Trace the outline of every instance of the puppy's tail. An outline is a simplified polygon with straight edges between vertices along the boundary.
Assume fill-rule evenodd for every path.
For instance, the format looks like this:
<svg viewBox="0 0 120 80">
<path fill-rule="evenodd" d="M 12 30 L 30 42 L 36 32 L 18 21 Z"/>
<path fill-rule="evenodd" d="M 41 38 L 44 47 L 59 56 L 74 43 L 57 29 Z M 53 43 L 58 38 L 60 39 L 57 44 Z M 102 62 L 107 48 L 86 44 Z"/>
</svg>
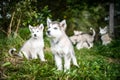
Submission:
<svg viewBox="0 0 120 80">
<path fill-rule="evenodd" d="M 93 33 L 92 37 L 95 37 L 96 33 L 94 29 L 92 28 L 89 29 L 93 31 Z"/>
<path fill-rule="evenodd" d="M 16 49 L 15 48 L 11 48 L 11 50 L 10 48 L 8 52 L 10 56 L 18 56 L 17 52 L 16 54 Z"/>
</svg>

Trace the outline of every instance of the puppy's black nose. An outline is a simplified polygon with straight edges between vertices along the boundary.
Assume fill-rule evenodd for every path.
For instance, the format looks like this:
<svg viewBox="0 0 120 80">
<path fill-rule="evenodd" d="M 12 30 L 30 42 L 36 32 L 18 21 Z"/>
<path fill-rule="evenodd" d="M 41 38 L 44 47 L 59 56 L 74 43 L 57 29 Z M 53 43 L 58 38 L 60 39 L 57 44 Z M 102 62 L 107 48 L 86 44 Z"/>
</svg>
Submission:
<svg viewBox="0 0 120 80">
<path fill-rule="evenodd" d="M 38 35 L 34 34 L 35 37 Z"/>
<path fill-rule="evenodd" d="M 50 31 L 48 29 L 47 33 L 50 34 Z"/>
</svg>

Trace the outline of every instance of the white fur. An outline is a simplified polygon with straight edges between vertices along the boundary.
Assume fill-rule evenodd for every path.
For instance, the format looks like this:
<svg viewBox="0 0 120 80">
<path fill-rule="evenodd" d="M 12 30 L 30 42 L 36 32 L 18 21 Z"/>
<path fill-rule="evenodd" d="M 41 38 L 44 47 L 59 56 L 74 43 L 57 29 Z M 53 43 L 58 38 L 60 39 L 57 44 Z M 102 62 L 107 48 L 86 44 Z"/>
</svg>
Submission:
<svg viewBox="0 0 120 80">
<path fill-rule="evenodd" d="M 107 33 L 107 26 L 106 26 L 103 28 L 99 27 L 100 32 L 98 32 L 102 35 L 103 35 Z"/>
<path fill-rule="evenodd" d="M 76 44 L 76 48 L 79 49 L 86 48 L 90 49 L 89 48 L 93 47 L 93 43 L 95 34 L 96 34 L 94 30 L 94 29 L 91 28 L 89 29 L 93 31 L 93 35 L 88 34 L 84 33 L 81 31 L 74 31 L 74 35 L 70 37 L 70 41 L 71 40 L 73 44 Z"/>
<path fill-rule="evenodd" d="M 82 31 L 78 31 L 74 30 L 74 35 L 84 34 L 83 33 Z"/>
<path fill-rule="evenodd" d="M 70 70 L 70 63 L 72 58 L 72 60 L 74 65 L 78 66 L 74 51 L 73 47 L 69 39 L 65 33 L 65 31 L 67 24 L 66 26 L 66 21 L 64 20 L 60 22 L 52 21 L 48 18 L 47 21 L 48 30 L 47 31 L 47 35 L 50 39 L 51 45 L 51 49 L 54 56 L 55 62 L 56 65 L 58 70 L 62 70 L 63 69 L 62 66 L 62 56 L 64 59 L 64 71 L 68 70 L 69 68 Z"/>
<path fill-rule="evenodd" d="M 90 47 L 87 42 L 85 38 L 80 35 L 74 35 L 70 37 L 71 42 L 77 46 L 75 47 L 79 50 L 83 48 L 88 48 L 89 50 Z"/>
<path fill-rule="evenodd" d="M 41 61 L 45 61 L 44 56 L 43 48 L 44 48 L 43 32 L 44 27 L 42 23 L 41 25 L 37 27 L 33 27 L 30 25 L 29 24 L 29 29 L 31 33 L 31 38 L 25 42 L 23 46 L 21 48 L 18 54 L 20 57 L 24 57 L 28 59 L 32 58 L 33 59 L 37 59 L 38 57 L 39 56 L 41 60 Z"/>
<path fill-rule="evenodd" d="M 76 48 L 79 50 L 83 48 L 85 48 L 89 49 L 90 48 L 88 44 L 85 42 L 83 44 L 79 42 L 79 43 L 76 44 Z"/>
<path fill-rule="evenodd" d="M 88 34 L 81 34 L 82 38 L 85 38 L 82 40 L 86 40 L 86 41 L 89 45 L 90 48 L 94 46 L 92 45 L 95 43 L 93 43 L 95 35 L 96 34 L 94 29 L 92 28 L 89 29 L 92 30 L 93 34 L 92 35 Z"/>
<path fill-rule="evenodd" d="M 100 32 L 99 32 L 101 35 L 102 45 L 106 45 L 110 43 L 111 43 L 112 39 L 110 37 L 108 33 L 107 26 L 103 28 L 99 27 Z"/>
</svg>

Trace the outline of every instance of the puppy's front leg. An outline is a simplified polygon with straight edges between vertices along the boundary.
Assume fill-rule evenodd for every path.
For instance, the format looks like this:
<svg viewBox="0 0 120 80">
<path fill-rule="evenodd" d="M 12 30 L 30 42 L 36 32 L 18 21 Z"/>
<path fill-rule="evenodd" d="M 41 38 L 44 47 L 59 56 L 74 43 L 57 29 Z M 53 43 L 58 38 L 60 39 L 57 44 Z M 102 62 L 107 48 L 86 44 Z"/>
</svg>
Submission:
<svg viewBox="0 0 120 80">
<path fill-rule="evenodd" d="M 38 53 L 35 52 L 31 53 L 32 60 L 33 59 L 37 59 L 37 54 Z"/>
<path fill-rule="evenodd" d="M 57 70 L 62 70 L 62 58 L 58 55 L 56 54 L 54 55 L 55 59 L 55 63 L 57 67 Z"/>
<path fill-rule="evenodd" d="M 39 54 L 38 54 L 41 60 L 42 61 L 48 61 L 46 60 L 45 60 L 44 55 L 44 54 L 43 50 L 40 50 Z"/>
<path fill-rule="evenodd" d="M 93 47 L 93 43 L 91 42 L 90 44 L 89 42 L 90 48 Z"/>
<path fill-rule="evenodd" d="M 65 55 L 64 58 L 65 63 L 64 66 L 64 72 L 65 72 L 70 69 L 70 67 L 71 57 L 67 55 Z"/>
<path fill-rule="evenodd" d="M 83 48 L 83 42 L 81 41 L 78 43 L 77 43 L 76 47 L 78 50 L 82 48 Z"/>
</svg>

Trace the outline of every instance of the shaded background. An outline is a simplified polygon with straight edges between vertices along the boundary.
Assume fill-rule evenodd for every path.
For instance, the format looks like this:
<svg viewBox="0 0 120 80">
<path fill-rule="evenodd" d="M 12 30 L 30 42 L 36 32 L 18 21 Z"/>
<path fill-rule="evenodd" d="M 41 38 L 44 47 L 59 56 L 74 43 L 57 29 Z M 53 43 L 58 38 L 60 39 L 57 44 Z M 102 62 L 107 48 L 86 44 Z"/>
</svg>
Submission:
<svg viewBox="0 0 120 80">
<path fill-rule="evenodd" d="M 37 25 L 43 22 L 46 27 L 46 18 L 49 17 L 53 20 L 57 20 L 60 21 L 66 18 L 68 26 L 66 31 L 68 35 L 72 35 L 73 34 L 73 30 L 81 30 L 85 32 L 89 32 L 89 28 L 92 27 L 97 31 L 95 32 L 99 33 L 99 27 L 109 26 L 109 14 L 110 8 L 109 10 L 110 4 L 111 3 L 115 4 L 114 5 L 114 12 L 113 17 L 114 15 L 114 19 L 113 23 L 114 23 L 112 30 L 113 28 L 115 38 L 119 38 L 120 32 L 120 1 L 118 0 L 102 0 L 98 1 L 94 0 L 50 0 L 15 0 L 17 1 L 11 0 L 1 0 L 0 3 L 0 31 L 4 33 L 9 37 L 10 34 L 11 36 L 11 33 L 15 33 L 16 34 L 21 27 L 26 27 L 30 24 L 33 25 Z M 99 35 L 100 34 L 96 34 L 96 39 L 98 39 Z"/>
</svg>

